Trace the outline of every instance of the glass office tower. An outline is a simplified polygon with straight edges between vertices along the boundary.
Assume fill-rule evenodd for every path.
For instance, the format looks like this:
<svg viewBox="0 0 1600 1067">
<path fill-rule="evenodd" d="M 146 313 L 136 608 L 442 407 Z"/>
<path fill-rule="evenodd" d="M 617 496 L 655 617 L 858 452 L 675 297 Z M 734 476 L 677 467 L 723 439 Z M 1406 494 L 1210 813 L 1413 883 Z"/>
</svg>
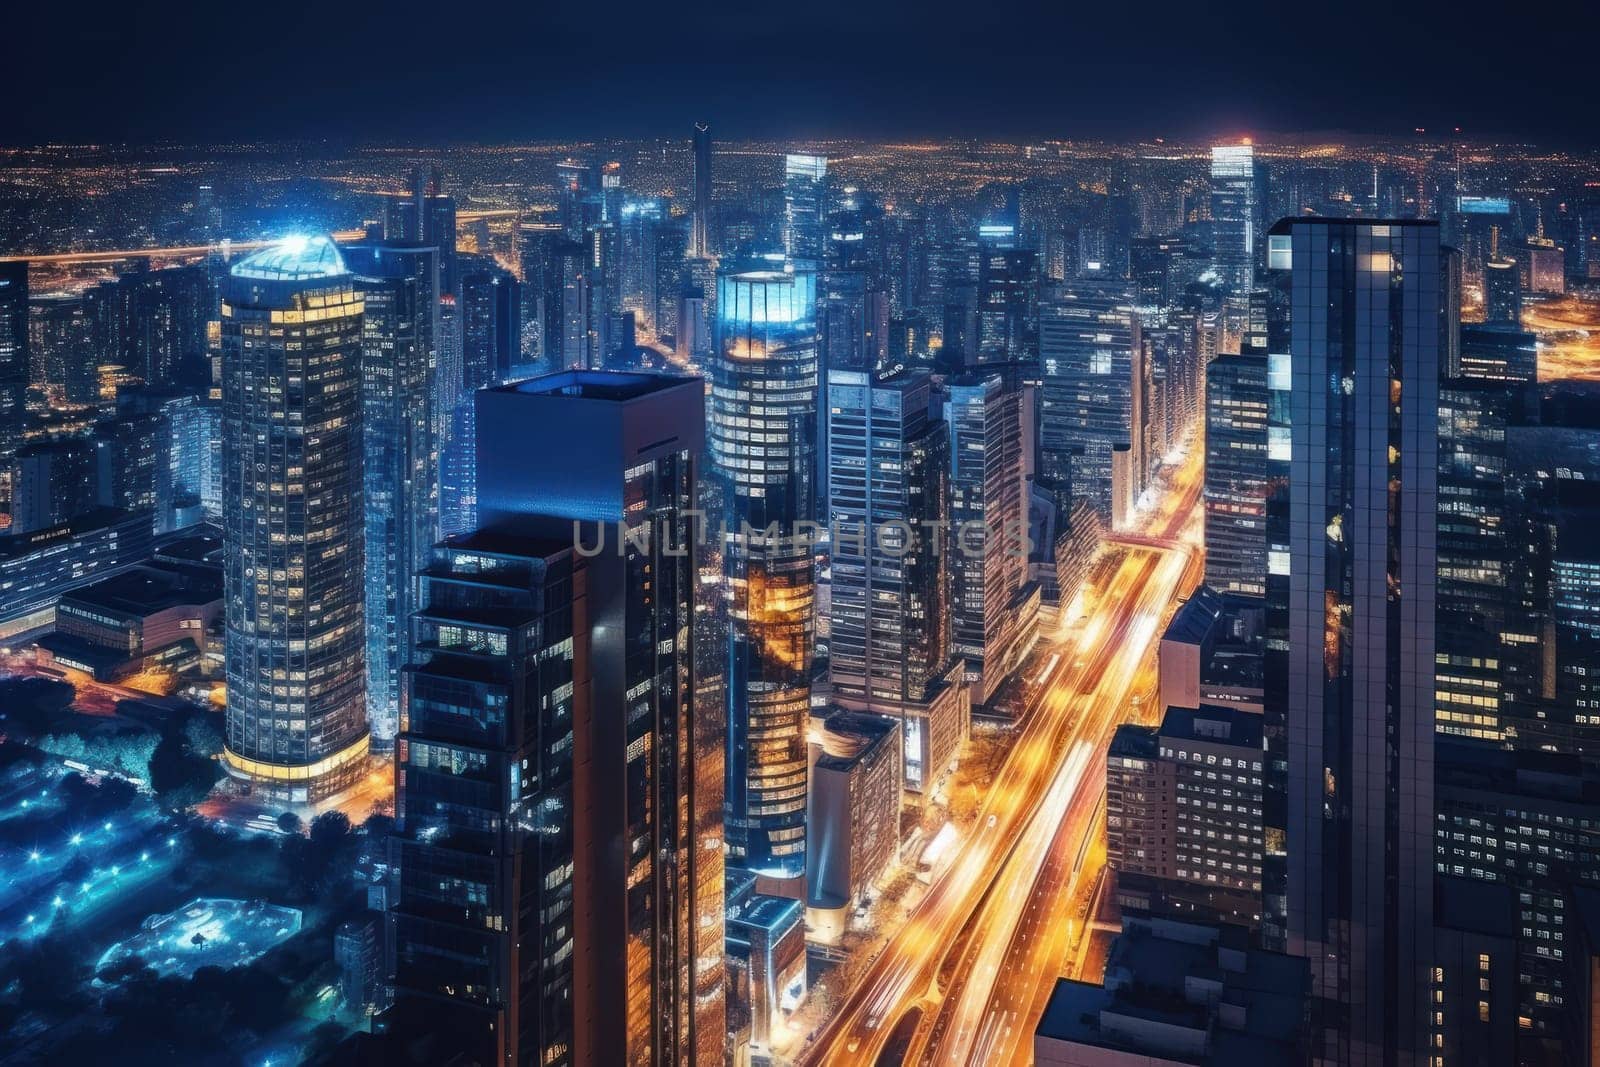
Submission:
<svg viewBox="0 0 1600 1067">
<path fill-rule="evenodd" d="M 361 389 L 363 299 L 330 237 L 289 238 L 238 262 L 227 277 L 222 308 L 222 356 L 227 704 L 224 764 L 231 773 L 290 803 L 314 802 L 345 787 L 363 771 L 369 742 L 365 702 Z"/>
<path fill-rule="evenodd" d="M 1026 557 L 1021 544 L 1027 516 L 1023 499 L 1021 395 L 1006 387 L 1000 374 L 971 372 L 948 381 L 944 413 L 948 431 L 949 491 L 948 527 L 952 531 L 983 529 L 983 537 L 970 537 L 945 549 L 950 581 L 950 643 L 952 652 L 963 657 L 974 703 L 987 703 L 1004 680 L 1006 663 L 1017 624 L 1007 609 L 1025 577 Z"/>
<path fill-rule="evenodd" d="M 1273 290 L 1268 329 L 1268 608 L 1264 722 L 1273 777 L 1268 779 L 1265 935 L 1286 919 L 1287 948 L 1311 960 L 1314 1003 L 1313 1056 L 1335 1065 L 1420 1062 L 1432 1042 L 1434 643 L 1436 548 L 1440 248 L 1436 222 L 1282 220 L 1269 233 L 1268 264 Z M 1287 876 L 1274 885 L 1274 866 Z"/>
<path fill-rule="evenodd" d="M 437 252 L 434 248 L 373 245 L 344 250 L 364 303 L 361 384 L 365 558 L 367 709 L 375 746 L 389 748 L 398 731 L 401 672 L 407 656 L 407 622 L 416 606 L 416 575 L 428 562 L 437 533 L 439 458 L 434 429 L 434 371 L 437 324 Z"/>
<path fill-rule="evenodd" d="M 425 1034 L 463 1061 L 506 1066 L 575 1064 L 575 807 L 573 803 L 576 644 L 574 615 L 584 601 L 575 586 L 572 539 L 529 539 L 474 532 L 446 542 L 420 576 L 419 609 L 411 621 L 413 662 L 407 669 L 404 727 L 397 750 L 397 835 L 390 852 L 397 870 L 389 917 L 395 1003 L 389 1028 L 402 1040 Z"/>
<path fill-rule="evenodd" d="M 712 155 L 712 138 L 709 124 L 697 121 L 694 125 L 693 143 L 694 165 L 694 193 L 688 249 L 688 257 L 702 259 L 710 257 L 709 222 L 712 187 L 711 161 Z"/>
<path fill-rule="evenodd" d="M 1083 500 L 1092 506 L 1108 526 L 1113 514 L 1112 476 L 1114 447 L 1142 442 L 1142 427 L 1136 402 L 1141 345 L 1140 324 L 1129 293 L 1125 288 L 1090 284 L 1068 287 L 1040 305 L 1041 404 L 1040 409 L 1040 473 L 1059 490 L 1058 502 L 1063 512 L 1069 506 L 1065 490 L 1070 489 L 1070 500 Z"/>
<path fill-rule="evenodd" d="M 825 238 L 827 157 L 818 155 L 790 153 L 785 156 L 783 251 L 789 259 L 816 263 L 822 259 Z"/>
<path fill-rule="evenodd" d="M 871 710 L 903 717 L 904 705 L 923 700 L 928 688 L 947 660 L 948 642 L 943 545 L 937 533 L 946 513 L 948 439 L 943 422 L 930 413 L 930 376 L 914 370 L 876 383 L 866 372 L 834 370 L 829 374 L 829 515 L 831 531 L 830 682 L 835 693 L 864 703 Z M 921 723 L 901 718 L 907 754 L 921 751 L 910 737 Z M 917 759 L 919 785 L 924 763 Z"/>
<path fill-rule="evenodd" d="M 700 757 L 695 696 L 696 469 L 704 444 L 704 383 L 698 378 L 580 371 L 552 374 L 477 393 L 479 533 L 559 539 L 580 546 L 575 588 L 585 605 L 577 623 L 572 790 L 565 817 L 573 820 L 575 1029 L 579 1064 L 665 1064 L 703 1063 L 707 1041 L 723 1041 L 721 779 L 711 777 L 717 762 Z M 559 462 L 529 463 L 529 457 L 560 457 Z"/>
<path fill-rule="evenodd" d="M 726 826 L 728 862 L 782 880 L 804 880 L 807 747 L 804 732 L 809 713 L 814 597 L 814 561 L 810 543 L 798 536 L 797 523 L 815 514 L 818 380 L 818 346 L 815 321 L 815 274 L 802 271 L 729 272 L 718 276 L 718 334 L 708 414 L 708 450 L 721 487 L 725 529 L 723 549 L 730 646 L 726 682 L 728 705 Z"/>
<path fill-rule="evenodd" d="M 1256 186 L 1256 174 L 1253 147 L 1249 144 L 1213 146 L 1211 150 L 1211 217 L 1216 270 L 1229 297 L 1235 300 L 1246 297 L 1254 285 L 1254 244 L 1259 192 Z"/>
<path fill-rule="evenodd" d="M 0 262 L 0 439 L 0 452 L 18 439 L 24 409 L 23 405 L 30 376 L 29 331 L 29 293 L 28 266 L 25 261 Z"/>
<path fill-rule="evenodd" d="M 1267 487 L 1265 470 L 1267 427 L 1266 355 L 1248 352 L 1221 356 L 1206 367 L 1204 506 L 1205 583 L 1218 591 L 1260 596 L 1265 593 L 1266 565 L 1265 519 Z"/>
</svg>

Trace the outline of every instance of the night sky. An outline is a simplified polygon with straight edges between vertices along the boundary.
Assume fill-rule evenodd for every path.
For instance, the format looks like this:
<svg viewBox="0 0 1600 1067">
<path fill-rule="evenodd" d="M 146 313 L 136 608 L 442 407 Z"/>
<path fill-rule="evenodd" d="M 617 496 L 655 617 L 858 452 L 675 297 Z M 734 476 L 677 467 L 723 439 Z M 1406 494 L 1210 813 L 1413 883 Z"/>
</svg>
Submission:
<svg viewBox="0 0 1600 1067">
<path fill-rule="evenodd" d="M 870 3 L 529 0 L 520 4 L 395 0 L 315 4 L 250 0 L 201 4 L 67 3 L 22 0 L 4 15 L 0 144 L 77 140 L 222 140 L 261 137 L 433 141 L 679 135 L 694 118 L 709 118 L 720 137 L 937 136 L 1150 138 L 1331 130 L 1395 133 L 1460 126 L 1468 137 L 1520 136 L 1575 146 L 1594 144 L 1598 128 L 1592 73 L 1569 46 L 1600 39 L 1600 5 L 1487 4 L 1290 2 L 1217 5 L 1187 2 L 1019 4 L 1006 0 L 900 5 Z"/>
</svg>

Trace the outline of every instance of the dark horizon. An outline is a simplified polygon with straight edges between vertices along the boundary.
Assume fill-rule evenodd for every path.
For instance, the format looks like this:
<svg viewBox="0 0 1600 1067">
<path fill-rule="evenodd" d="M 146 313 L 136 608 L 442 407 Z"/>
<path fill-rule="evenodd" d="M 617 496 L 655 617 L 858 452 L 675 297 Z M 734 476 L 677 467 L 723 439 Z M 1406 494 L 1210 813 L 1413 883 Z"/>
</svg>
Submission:
<svg viewBox="0 0 1600 1067">
<path fill-rule="evenodd" d="M 977 7 L 854 5 L 834 15 L 701 3 L 692 14 L 625 1 L 598 8 L 476 11 L 467 30 L 434 5 L 401 0 L 380 10 L 276 4 L 265 20 L 189 3 L 158 13 L 99 2 L 71 10 L 32 6 L 11 16 L 25 48 L 11 58 L 13 86 L 25 104 L 0 114 L 0 145 L 31 146 L 48 142 L 221 143 L 255 139 L 462 143 L 671 136 L 695 119 L 710 119 L 723 139 L 927 138 L 1044 139 L 1189 139 L 1334 130 L 1375 137 L 1460 128 L 1462 138 L 1594 146 L 1586 71 L 1576 62 L 1505 59 L 1505 37 L 1482 30 L 1505 17 L 1503 6 L 1428 3 L 1404 11 L 1370 3 L 1340 10 L 1338 26 L 1318 12 L 1253 3 L 1208 12 L 1169 2 L 1106 10 L 1043 9 L 1006 0 Z M 1582 40 L 1600 27 L 1600 15 L 1587 9 L 1538 26 L 1548 36 Z"/>
</svg>

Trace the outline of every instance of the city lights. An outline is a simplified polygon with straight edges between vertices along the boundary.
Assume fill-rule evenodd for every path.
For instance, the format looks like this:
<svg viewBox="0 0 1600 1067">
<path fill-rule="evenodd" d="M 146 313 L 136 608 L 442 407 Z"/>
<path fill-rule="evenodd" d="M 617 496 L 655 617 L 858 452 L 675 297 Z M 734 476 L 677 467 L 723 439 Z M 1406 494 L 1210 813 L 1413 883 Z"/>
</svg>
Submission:
<svg viewBox="0 0 1600 1067">
<path fill-rule="evenodd" d="M 0 122 L 0 949 L 0 1061 L 639 1067 L 1010 1067 L 1107 1064 L 1202 1067 L 1600 1067 L 1600 940 L 1600 166 L 1589 69 L 1540 44 L 1595 39 L 1591 10 L 1485 21 L 1456 12 L 1186 9 L 780 9 L 412 10 L 404 2 L 375 21 L 213 12 L 176 32 L 108 33 L 103 11 L 36 4 L 15 24 Z"/>
</svg>

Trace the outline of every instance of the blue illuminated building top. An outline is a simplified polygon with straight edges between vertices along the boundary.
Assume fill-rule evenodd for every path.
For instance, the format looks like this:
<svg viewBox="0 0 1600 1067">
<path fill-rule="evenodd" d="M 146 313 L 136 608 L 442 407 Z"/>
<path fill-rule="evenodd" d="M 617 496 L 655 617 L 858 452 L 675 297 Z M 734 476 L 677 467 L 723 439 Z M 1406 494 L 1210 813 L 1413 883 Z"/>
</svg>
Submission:
<svg viewBox="0 0 1600 1067">
<path fill-rule="evenodd" d="M 331 237 L 324 235 L 307 236 L 295 235 L 286 238 L 241 260 L 230 271 L 233 278 L 274 281 L 297 281 L 339 277 L 348 273 L 345 263 Z"/>
<path fill-rule="evenodd" d="M 764 324 L 785 325 L 811 322 L 815 313 L 815 273 L 808 271 L 748 271 L 719 277 L 718 314 L 725 324 Z"/>
</svg>

